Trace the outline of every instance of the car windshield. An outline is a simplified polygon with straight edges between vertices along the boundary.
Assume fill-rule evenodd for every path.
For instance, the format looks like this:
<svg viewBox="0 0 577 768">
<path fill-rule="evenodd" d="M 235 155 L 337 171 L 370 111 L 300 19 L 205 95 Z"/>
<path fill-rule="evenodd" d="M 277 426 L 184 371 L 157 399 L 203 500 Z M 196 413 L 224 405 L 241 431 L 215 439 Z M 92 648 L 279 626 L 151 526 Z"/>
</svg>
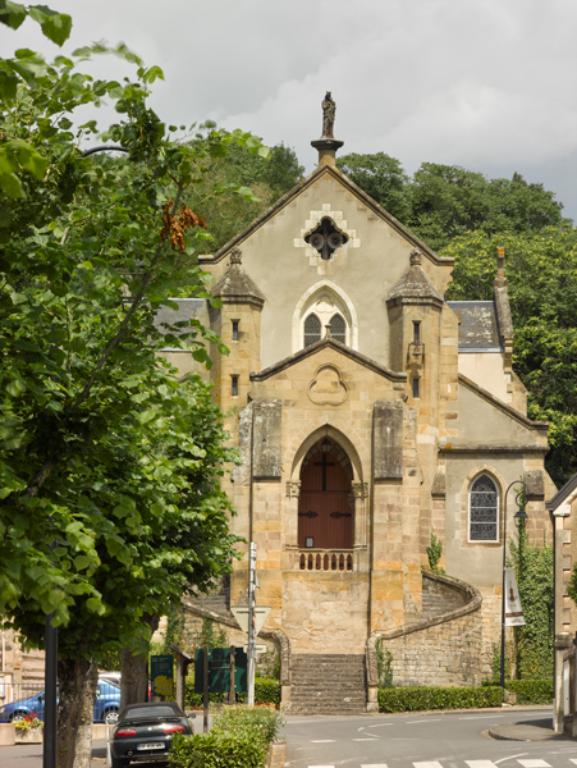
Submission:
<svg viewBox="0 0 577 768">
<path fill-rule="evenodd" d="M 178 717 L 179 713 L 172 707 L 159 704 L 158 706 L 150 707 L 136 707 L 127 709 L 123 715 L 123 719 L 127 720 L 130 719 Z"/>
</svg>

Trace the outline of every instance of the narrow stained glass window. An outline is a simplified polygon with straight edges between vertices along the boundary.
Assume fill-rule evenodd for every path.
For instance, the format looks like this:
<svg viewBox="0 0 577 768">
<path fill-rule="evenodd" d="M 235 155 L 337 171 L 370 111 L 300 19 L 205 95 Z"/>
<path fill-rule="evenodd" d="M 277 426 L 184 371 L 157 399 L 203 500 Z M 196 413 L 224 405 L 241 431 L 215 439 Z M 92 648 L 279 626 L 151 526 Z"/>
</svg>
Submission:
<svg viewBox="0 0 577 768">
<path fill-rule="evenodd" d="M 492 479 L 486 475 L 482 475 L 473 482 L 470 491 L 470 526 L 469 537 L 471 541 L 498 541 L 498 494 L 496 486 Z"/>
<path fill-rule="evenodd" d="M 306 347 L 320 340 L 321 338 L 321 323 L 316 314 L 312 313 L 305 319 L 304 326 L 304 346 Z"/>
<path fill-rule="evenodd" d="M 344 319 L 341 314 L 336 313 L 331 317 L 330 324 L 331 336 L 335 339 L 343 343 L 346 343 L 346 324 Z"/>
</svg>

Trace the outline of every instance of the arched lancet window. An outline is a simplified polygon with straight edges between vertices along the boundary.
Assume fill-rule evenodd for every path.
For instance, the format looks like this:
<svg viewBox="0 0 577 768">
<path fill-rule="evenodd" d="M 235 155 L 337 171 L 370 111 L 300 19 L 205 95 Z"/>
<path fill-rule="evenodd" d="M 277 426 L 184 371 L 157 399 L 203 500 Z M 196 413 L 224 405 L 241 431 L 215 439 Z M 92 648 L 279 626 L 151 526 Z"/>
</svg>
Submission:
<svg viewBox="0 0 577 768">
<path fill-rule="evenodd" d="M 307 320 L 313 313 L 320 322 L 320 339 L 324 338 L 329 327 L 332 336 L 353 349 L 358 349 L 358 321 L 354 305 L 341 287 L 327 280 L 323 280 L 313 285 L 304 293 L 295 306 L 292 318 L 292 348 L 294 353 L 312 343 L 317 339 L 308 338 L 309 327 L 304 324 L 315 322 Z"/>
<path fill-rule="evenodd" d="M 306 318 L 304 324 L 304 346 L 306 347 L 320 340 L 321 338 L 321 323 L 317 315 L 311 312 Z"/>
<path fill-rule="evenodd" d="M 499 537 L 499 517 L 498 513 L 499 505 L 498 489 L 494 481 L 486 474 L 482 474 L 473 481 L 469 493 L 469 541 L 478 541 L 497 542 Z"/>
<path fill-rule="evenodd" d="M 331 336 L 342 343 L 346 343 L 346 324 L 344 318 L 339 313 L 335 313 L 330 321 Z"/>
<path fill-rule="evenodd" d="M 330 329 L 330 336 L 345 344 L 351 344 L 350 328 L 340 301 L 329 291 L 323 291 L 313 303 L 309 303 L 301 320 L 303 346 L 305 347 L 325 337 L 327 325 Z"/>
</svg>

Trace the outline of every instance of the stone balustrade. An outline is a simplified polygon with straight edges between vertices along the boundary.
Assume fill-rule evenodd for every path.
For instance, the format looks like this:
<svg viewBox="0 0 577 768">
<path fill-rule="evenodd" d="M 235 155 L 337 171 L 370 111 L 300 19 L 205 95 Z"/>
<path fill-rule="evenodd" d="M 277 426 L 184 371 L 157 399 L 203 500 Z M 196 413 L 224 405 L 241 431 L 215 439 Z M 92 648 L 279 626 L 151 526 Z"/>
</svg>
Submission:
<svg viewBox="0 0 577 768">
<path fill-rule="evenodd" d="M 291 565 L 293 570 L 308 571 L 331 571 L 352 572 L 358 570 L 358 564 L 355 550 L 349 549 L 328 549 L 308 548 L 306 549 L 296 549 L 291 552 Z"/>
</svg>

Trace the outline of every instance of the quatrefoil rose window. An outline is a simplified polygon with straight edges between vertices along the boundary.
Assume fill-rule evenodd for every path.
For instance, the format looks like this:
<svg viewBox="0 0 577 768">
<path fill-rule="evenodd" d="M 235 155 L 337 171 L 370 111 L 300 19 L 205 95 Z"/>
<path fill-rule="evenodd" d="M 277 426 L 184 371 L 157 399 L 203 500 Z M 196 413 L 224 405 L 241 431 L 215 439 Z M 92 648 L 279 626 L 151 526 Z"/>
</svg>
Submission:
<svg viewBox="0 0 577 768">
<path fill-rule="evenodd" d="M 305 242 L 317 250 L 323 260 L 330 260 L 336 249 L 348 242 L 348 235 L 338 228 L 330 217 L 323 217 L 317 226 L 304 237 Z"/>
</svg>

